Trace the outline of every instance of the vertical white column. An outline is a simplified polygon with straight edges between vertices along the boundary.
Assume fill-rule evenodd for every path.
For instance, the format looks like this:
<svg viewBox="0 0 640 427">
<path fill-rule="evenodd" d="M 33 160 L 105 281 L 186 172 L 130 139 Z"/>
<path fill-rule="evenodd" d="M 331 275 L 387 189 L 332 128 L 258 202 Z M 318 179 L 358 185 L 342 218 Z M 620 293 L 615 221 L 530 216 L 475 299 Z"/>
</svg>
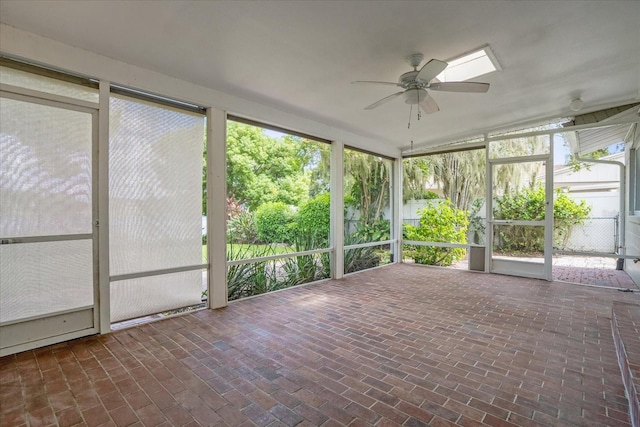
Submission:
<svg viewBox="0 0 640 427">
<path fill-rule="evenodd" d="M 553 247 L 554 205 L 554 154 L 554 134 L 549 134 L 549 153 L 548 158 L 545 163 L 545 190 L 546 204 L 545 208 L 544 251 L 544 264 L 543 275 L 546 280 L 551 281 L 552 277 Z"/>
<path fill-rule="evenodd" d="M 396 158 L 393 164 L 392 185 L 391 187 L 392 191 L 391 238 L 396 241 L 392 246 L 392 250 L 393 262 L 396 263 L 402 262 L 402 241 L 403 237 L 402 232 L 403 214 L 403 162 L 402 158 Z"/>
<path fill-rule="evenodd" d="M 490 144 L 487 133 L 484 135 L 485 149 L 485 205 L 486 209 L 485 214 L 485 228 L 484 233 L 485 253 L 484 272 L 490 272 L 491 270 L 493 239 L 493 187 L 493 164 L 491 163 L 489 154 Z"/>
<path fill-rule="evenodd" d="M 343 158 L 344 144 L 338 141 L 334 141 L 331 146 L 330 185 L 330 210 L 331 214 L 330 229 L 330 239 L 333 252 L 331 259 L 331 277 L 334 279 L 341 279 L 344 275 L 344 162 Z"/>
<path fill-rule="evenodd" d="M 98 224 L 98 306 L 99 314 L 97 327 L 100 333 L 104 334 L 111 331 L 110 301 L 109 244 L 109 112 L 110 82 L 100 80 L 99 85 L 98 137 L 98 169 L 93 172 L 98 174 L 97 184 L 98 188 L 97 194 Z"/>
<path fill-rule="evenodd" d="M 207 111 L 207 154 L 206 158 L 207 164 L 207 226 L 208 236 L 207 240 L 208 278 L 208 302 L 209 308 L 219 308 L 228 305 L 226 253 L 226 111 L 210 108 Z"/>
</svg>

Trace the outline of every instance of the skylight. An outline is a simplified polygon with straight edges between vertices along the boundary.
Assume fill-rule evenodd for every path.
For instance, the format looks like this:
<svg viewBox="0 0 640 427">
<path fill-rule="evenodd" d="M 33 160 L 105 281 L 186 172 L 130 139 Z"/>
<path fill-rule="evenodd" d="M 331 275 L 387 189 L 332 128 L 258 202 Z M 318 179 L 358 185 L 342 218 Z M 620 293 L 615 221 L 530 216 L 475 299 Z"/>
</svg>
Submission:
<svg viewBox="0 0 640 427">
<path fill-rule="evenodd" d="M 480 49 L 448 61 L 448 67 L 441 73 L 436 78 L 442 82 L 455 81 L 466 81 L 501 69 L 493 53 L 488 45 Z"/>
</svg>

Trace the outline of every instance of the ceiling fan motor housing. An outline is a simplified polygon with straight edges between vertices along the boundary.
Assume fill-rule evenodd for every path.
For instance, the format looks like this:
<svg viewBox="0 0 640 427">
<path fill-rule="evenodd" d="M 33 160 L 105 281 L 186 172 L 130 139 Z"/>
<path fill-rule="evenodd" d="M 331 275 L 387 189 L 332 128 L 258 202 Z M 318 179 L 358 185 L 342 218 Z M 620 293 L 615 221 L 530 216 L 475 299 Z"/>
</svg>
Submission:
<svg viewBox="0 0 640 427">
<path fill-rule="evenodd" d="M 412 71 L 404 73 L 400 76 L 398 81 L 399 85 L 405 88 L 416 87 L 418 87 L 419 83 L 416 79 L 417 75 L 418 75 L 419 71 Z"/>
</svg>

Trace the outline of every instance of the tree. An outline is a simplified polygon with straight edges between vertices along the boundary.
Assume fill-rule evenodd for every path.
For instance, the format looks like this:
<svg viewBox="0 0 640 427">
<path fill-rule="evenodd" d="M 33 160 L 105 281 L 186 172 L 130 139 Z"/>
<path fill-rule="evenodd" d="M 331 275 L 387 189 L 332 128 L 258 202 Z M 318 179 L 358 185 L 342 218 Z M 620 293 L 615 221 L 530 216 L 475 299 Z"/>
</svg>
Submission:
<svg viewBox="0 0 640 427">
<path fill-rule="evenodd" d="M 425 198 L 426 188 L 431 178 L 430 173 L 431 166 L 430 159 L 426 157 L 420 157 L 418 158 L 411 158 L 403 160 L 403 203 L 413 199 L 415 200 Z"/>
<path fill-rule="evenodd" d="M 572 171 L 577 172 L 584 168 L 590 170 L 592 164 L 578 160 L 574 154 L 569 154 L 566 160 L 566 164 Z M 605 148 L 596 150 L 580 157 L 587 159 L 597 160 L 601 158 L 610 154 L 609 150 L 606 146 Z"/>
<path fill-rule="evenodd" d="M 344 157 L 345 180 L 346 198 L 352 206 L 358 209 L 361 221 L 365 224 L 370 225 L 382 219 L 384 208 L 389 205 L 390 197 L 390 168 L 388 162 L 381 158 L 357 151 L 347 151 Z"/>
<path fill-rule="evenodd" d="M 261 128 L 235 122 L 229 120 L 227 128 L 227 169 L 226 173 L 227 195 L 252 210 L 267 202 L 279 202 L 289 205 L 299 205 L 308 199 L 309 193 L 311 171 L 304 168 L 308 159 L 307 152 L 300 147 L 300 141 L 293 137 L 273 138 L 265 134 Z"/>
<path fill-rule="evenodd" d="M 441 185 L 444 197 L 452 202 L 456 208 L 466 210 L 470 208 L 472 202 L 479 198 L 484 198 L 485 190 L 485 178 L 486 162 L 484 150 L 473 150 L 469 151 L 446 153 L 432 156 L 431 161 L 433 169 L 434 180 Z"/>
</svg>

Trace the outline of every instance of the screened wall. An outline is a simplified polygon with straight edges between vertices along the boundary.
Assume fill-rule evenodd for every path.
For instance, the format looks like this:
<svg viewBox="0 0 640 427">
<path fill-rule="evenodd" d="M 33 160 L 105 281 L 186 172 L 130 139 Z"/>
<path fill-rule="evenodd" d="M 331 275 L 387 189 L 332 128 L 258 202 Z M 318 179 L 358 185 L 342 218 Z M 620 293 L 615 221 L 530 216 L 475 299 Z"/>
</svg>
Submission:
<svg viewBox="0 0 640 427">
<path fill-rule="evenodd" d="M 390 263 L 392 259 L 392 240 L 391 231 L 393 184 L 393 163 L 390 159 L 347 148 L 344 152 L 344 186 L 343 193 L 345 210 L 344 223 L 344 273 L 350 273 Z"/>
<path fill-rule="evenodd" d="M 203 194 L 202 190 L 203 146 L 205 135 L 205 119 L 204 115 L 120 95 L 112 95 L 110 99 L 109 158 L 109 189 L 111 304 L 111 318 L 112 322 L 180 308 L 201 303 L 203 289 L 202 256 L 202 219 Z M 186 267 L 189 271 L 175 271 Z"/>
<path fill-rule="evenodd" d="M 403 256 L 404 261 L 443 267 L 469 268 L 469 245 L 484 245 L 485 238 L 486 216 L 485 196 L 486 156 L 484 148 L 423 156 L 403 160 L 404 178 L 403 234 L 405 241 Z M 479 260 L 484 264 L 484 259 Z"/>
<path fill-rule="evenodd" d="M 224 306 L 228 301 L 329 278 L 393 262 L 393 246 L 398 237 L 392 237 L 394 160 L 349 148 L 337 143 L 235 117 L 227 121 L 225 112 L 197 106 L 105 82 L 99 82 L 2 59 L 0 70 L 2 127 L 0 131 L 1 165 L 0 246 L 1 304 L 0 332 L 6 353 L 137 323 L 140 318 L 152 319 L 207 306 Z M 345 224 L 336 230 L 332 221 Z M 227 254 L 224 267 L 218 261 Z"/>
<path fill-rule="evenodd" d="M 96 210 L 95 183 L 95 160 L 97 113 L 96 104 L 89 102 L 97 99 L 97 91 L 92 87 L 25 72 L 2 63 L 0 70 L 0 206 L 0 356 L 43 343 L 52 336 L 79 336 L 97 332 L 95 247 L 96 237 L 94 223 Z"/>
<path fill-rule="evenodd" d="M 228 298 L 232 300 L 281 289 L 330 277 L 330 195 L 331 145 L 306 137 L 269 129 L 254 123 L 229 120 L 227 124 L 226 155 L 227 224 Z"/>
</svg>

